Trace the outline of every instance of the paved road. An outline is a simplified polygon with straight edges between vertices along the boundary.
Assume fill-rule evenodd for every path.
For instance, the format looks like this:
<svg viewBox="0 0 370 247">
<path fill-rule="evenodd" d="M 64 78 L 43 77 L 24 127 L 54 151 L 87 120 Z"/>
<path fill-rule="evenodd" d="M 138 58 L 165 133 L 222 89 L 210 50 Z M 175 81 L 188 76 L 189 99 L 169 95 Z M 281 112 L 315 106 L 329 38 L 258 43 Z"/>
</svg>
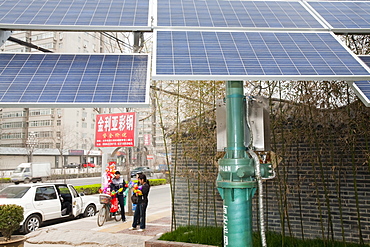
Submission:
<svg viewBox="0 0 370 247">
<path fill-rule="evenodd" d="M 93 247 L 97 246 L 104 247 L 143 247 L 145 241 L 170 230 L 171 201 L 169 185 L 158 186 L 152 187 L 149 196 L 149 203 L 147 211 L 147 228 L 145 232 L 130 231 L 127 229 L 131 226 L 132 220 L 132 216 L 127 216 L 128 222 L 126 223 L 112 221 L 108 221 L 101 227 L 97 227 L 97 216 L 70 221 L 44 227 L 37 231 L 26 235 L 30 238 L 26 241 L 25 247 L 33 247 L 37 246 L 44 247 L 59 247 L 74 246 Z"/>
</svg>

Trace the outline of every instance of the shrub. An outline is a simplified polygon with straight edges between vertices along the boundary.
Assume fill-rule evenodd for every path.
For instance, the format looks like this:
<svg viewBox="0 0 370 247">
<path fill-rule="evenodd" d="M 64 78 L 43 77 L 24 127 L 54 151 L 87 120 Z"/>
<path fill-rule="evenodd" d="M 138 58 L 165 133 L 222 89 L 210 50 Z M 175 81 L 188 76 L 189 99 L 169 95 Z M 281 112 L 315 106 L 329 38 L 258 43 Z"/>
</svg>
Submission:
<svg viewBox="0 0 370 247">
<path fill-rule="evenodd" d="M 167 183 L 167 180 L 165 179 L 148 179 L 151 186 L 163 185 Z"/>
<path fill-rule="evenodd" d="M 0 178 L 0 183 L 10 183 L 11 182 L 10 178 Z"/>
<path fill-rule="evenodd" d="M 99 194 L 99 190 L 101 186 L 101 184 L 93 184 L 91 185 L 75 186 L 74 186 L 78 193 L 82 192 L 87 195 L 95 194 Z"/>
<path fill-rule="evenodd" d="M 148 180 L 150 184 L 150 186 L 153 186 L 164 185 L 168 182 L 167 181 L 166 179 L 148 179 Z M 132 180 L 132 182 L 136 183 L 139 181 L 137 180 Z"/>
<path fill-rule="evenodd" d="M 99 189 L 101 188 L 101 184 L 92 184 L 92 185 L 74 186 L 78 193 L 82 192 L 86 195 L 97 194 L 99 194 Z M 150 185 L 153 186 L 163 185 L 166 184 L 167 180 L 165 179 L 149 179 Z M 135 183 L 137 183 L 137 180 L 131 180 Z"/>
<path fill-rule="evenodd" d="M 0 205 L 0 231 L 3 236 L 5 241 L 9 240 L 11 237 L 12 233 L 20 227 L 20 223 L 23 221 L 24 217 L 23 215 L 24 211 L 23 207 L 13 204 L 7 204 L 3 205 Z"/>
</svg>

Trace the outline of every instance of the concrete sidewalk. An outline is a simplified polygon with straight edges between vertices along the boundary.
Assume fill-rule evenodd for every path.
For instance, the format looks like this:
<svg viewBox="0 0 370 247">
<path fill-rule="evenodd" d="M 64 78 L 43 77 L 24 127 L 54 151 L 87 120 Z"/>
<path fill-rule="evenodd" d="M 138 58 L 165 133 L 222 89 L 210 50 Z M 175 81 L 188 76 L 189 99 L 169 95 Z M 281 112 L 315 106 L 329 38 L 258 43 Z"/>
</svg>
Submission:
<svg viewBox="0 0 370 247">
<path fill-rule="evenodd" d="M 43 247 L 64 247 L 71 246 L 94 247 L 143 247 L 145 242 L 146 241 L 164 233 L 170 231 L 171 217 L 171 213 L 170 209 L 165 209 L 147 215 L 146 231 L 140 232 L 133 230 L 128 230 L 132 223 L 132 216 L 128 216 L 126 223 L 111 221 L 106 222 L 102 227 L 97 227 L 97 216 L 70 221 L 52 226 L 44 227 L 37 231 L 27 234 L 28 238 L 24 246 L 27 247 L 34 247 L 38 246 Z"/>
</svg>

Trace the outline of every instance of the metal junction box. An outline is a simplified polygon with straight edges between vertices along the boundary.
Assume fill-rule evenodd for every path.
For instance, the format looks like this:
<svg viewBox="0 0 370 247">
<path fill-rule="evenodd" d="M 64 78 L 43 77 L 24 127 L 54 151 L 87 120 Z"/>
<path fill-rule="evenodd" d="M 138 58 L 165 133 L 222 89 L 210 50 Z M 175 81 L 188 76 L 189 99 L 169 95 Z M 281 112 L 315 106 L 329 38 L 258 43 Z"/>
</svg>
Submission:
<svg viewBox="0 0 370 247">
<path fill-rule="evenodd" d="M 261 96 L 257 96 L 259 97 L 247 98 L 248 103 L 246 109 L 246 126 L 250 126 L 250 131 L 245 131 L 245 146 L 248 146 L 250 138 L 252 138 L 252 145 L 256 151 L 270 151 L 270 122 L 268 108 L 268 99 Z M 217 137 L 217 151 L 224 151 L 227 145 L 226 132 L 226 122 L 227 124 L 226 115 L 226 103 L 222 100 L 218 100 L 216 106 Z M 250 137 L 249 132 L 253 133 Z"/>
</svg>

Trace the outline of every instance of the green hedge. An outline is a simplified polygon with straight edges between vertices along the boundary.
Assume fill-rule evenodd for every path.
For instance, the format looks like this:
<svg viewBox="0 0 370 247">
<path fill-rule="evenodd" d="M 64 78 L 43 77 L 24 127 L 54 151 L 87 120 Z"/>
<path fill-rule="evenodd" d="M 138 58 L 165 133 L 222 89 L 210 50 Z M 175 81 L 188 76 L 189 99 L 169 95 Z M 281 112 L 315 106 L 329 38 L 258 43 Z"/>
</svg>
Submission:
<svg viewBox="0 0 370 247">
<path fill-rule="evenodd" d="M 10 183 L 10 181 L 11 183 L 10 178 L 0 178 L 0 183 Z"/>
<path fill-rule="evenodd" d="M 150 184 L 150 186 L 154 186 L 163 185 L 167 183 L 167 180 L 165 179 L 148 179 L 148 180 Z M 136 183 L 139 181 L 137 180 L 132 180 L 132 182 Z"/>
<path fill-rule="evenodd" d="M 87 195 L 96 194 L 98 194 L 101 187 L 101 184 L 91 184 L 93 185 L 75 186 L 74 186 L 76 189 L 78 193 L 82 192 Z M 151 186 L 154 186 L 163 185 L 167 183 L 167 180 L 165 179 L 150 179 L 149 181 Z M 137 183 L 137 180 L 131 180 L 135 183 Z"/>
<path fill-rule="evenodd" d="M 78 193 L 82 192 L 87 195 L 95 194 L 99 194 L 99 190 L 101 186 L 101 184 L 93 184 L 91 185 L 75 186 L 74 186 Z"/>
</svg>

